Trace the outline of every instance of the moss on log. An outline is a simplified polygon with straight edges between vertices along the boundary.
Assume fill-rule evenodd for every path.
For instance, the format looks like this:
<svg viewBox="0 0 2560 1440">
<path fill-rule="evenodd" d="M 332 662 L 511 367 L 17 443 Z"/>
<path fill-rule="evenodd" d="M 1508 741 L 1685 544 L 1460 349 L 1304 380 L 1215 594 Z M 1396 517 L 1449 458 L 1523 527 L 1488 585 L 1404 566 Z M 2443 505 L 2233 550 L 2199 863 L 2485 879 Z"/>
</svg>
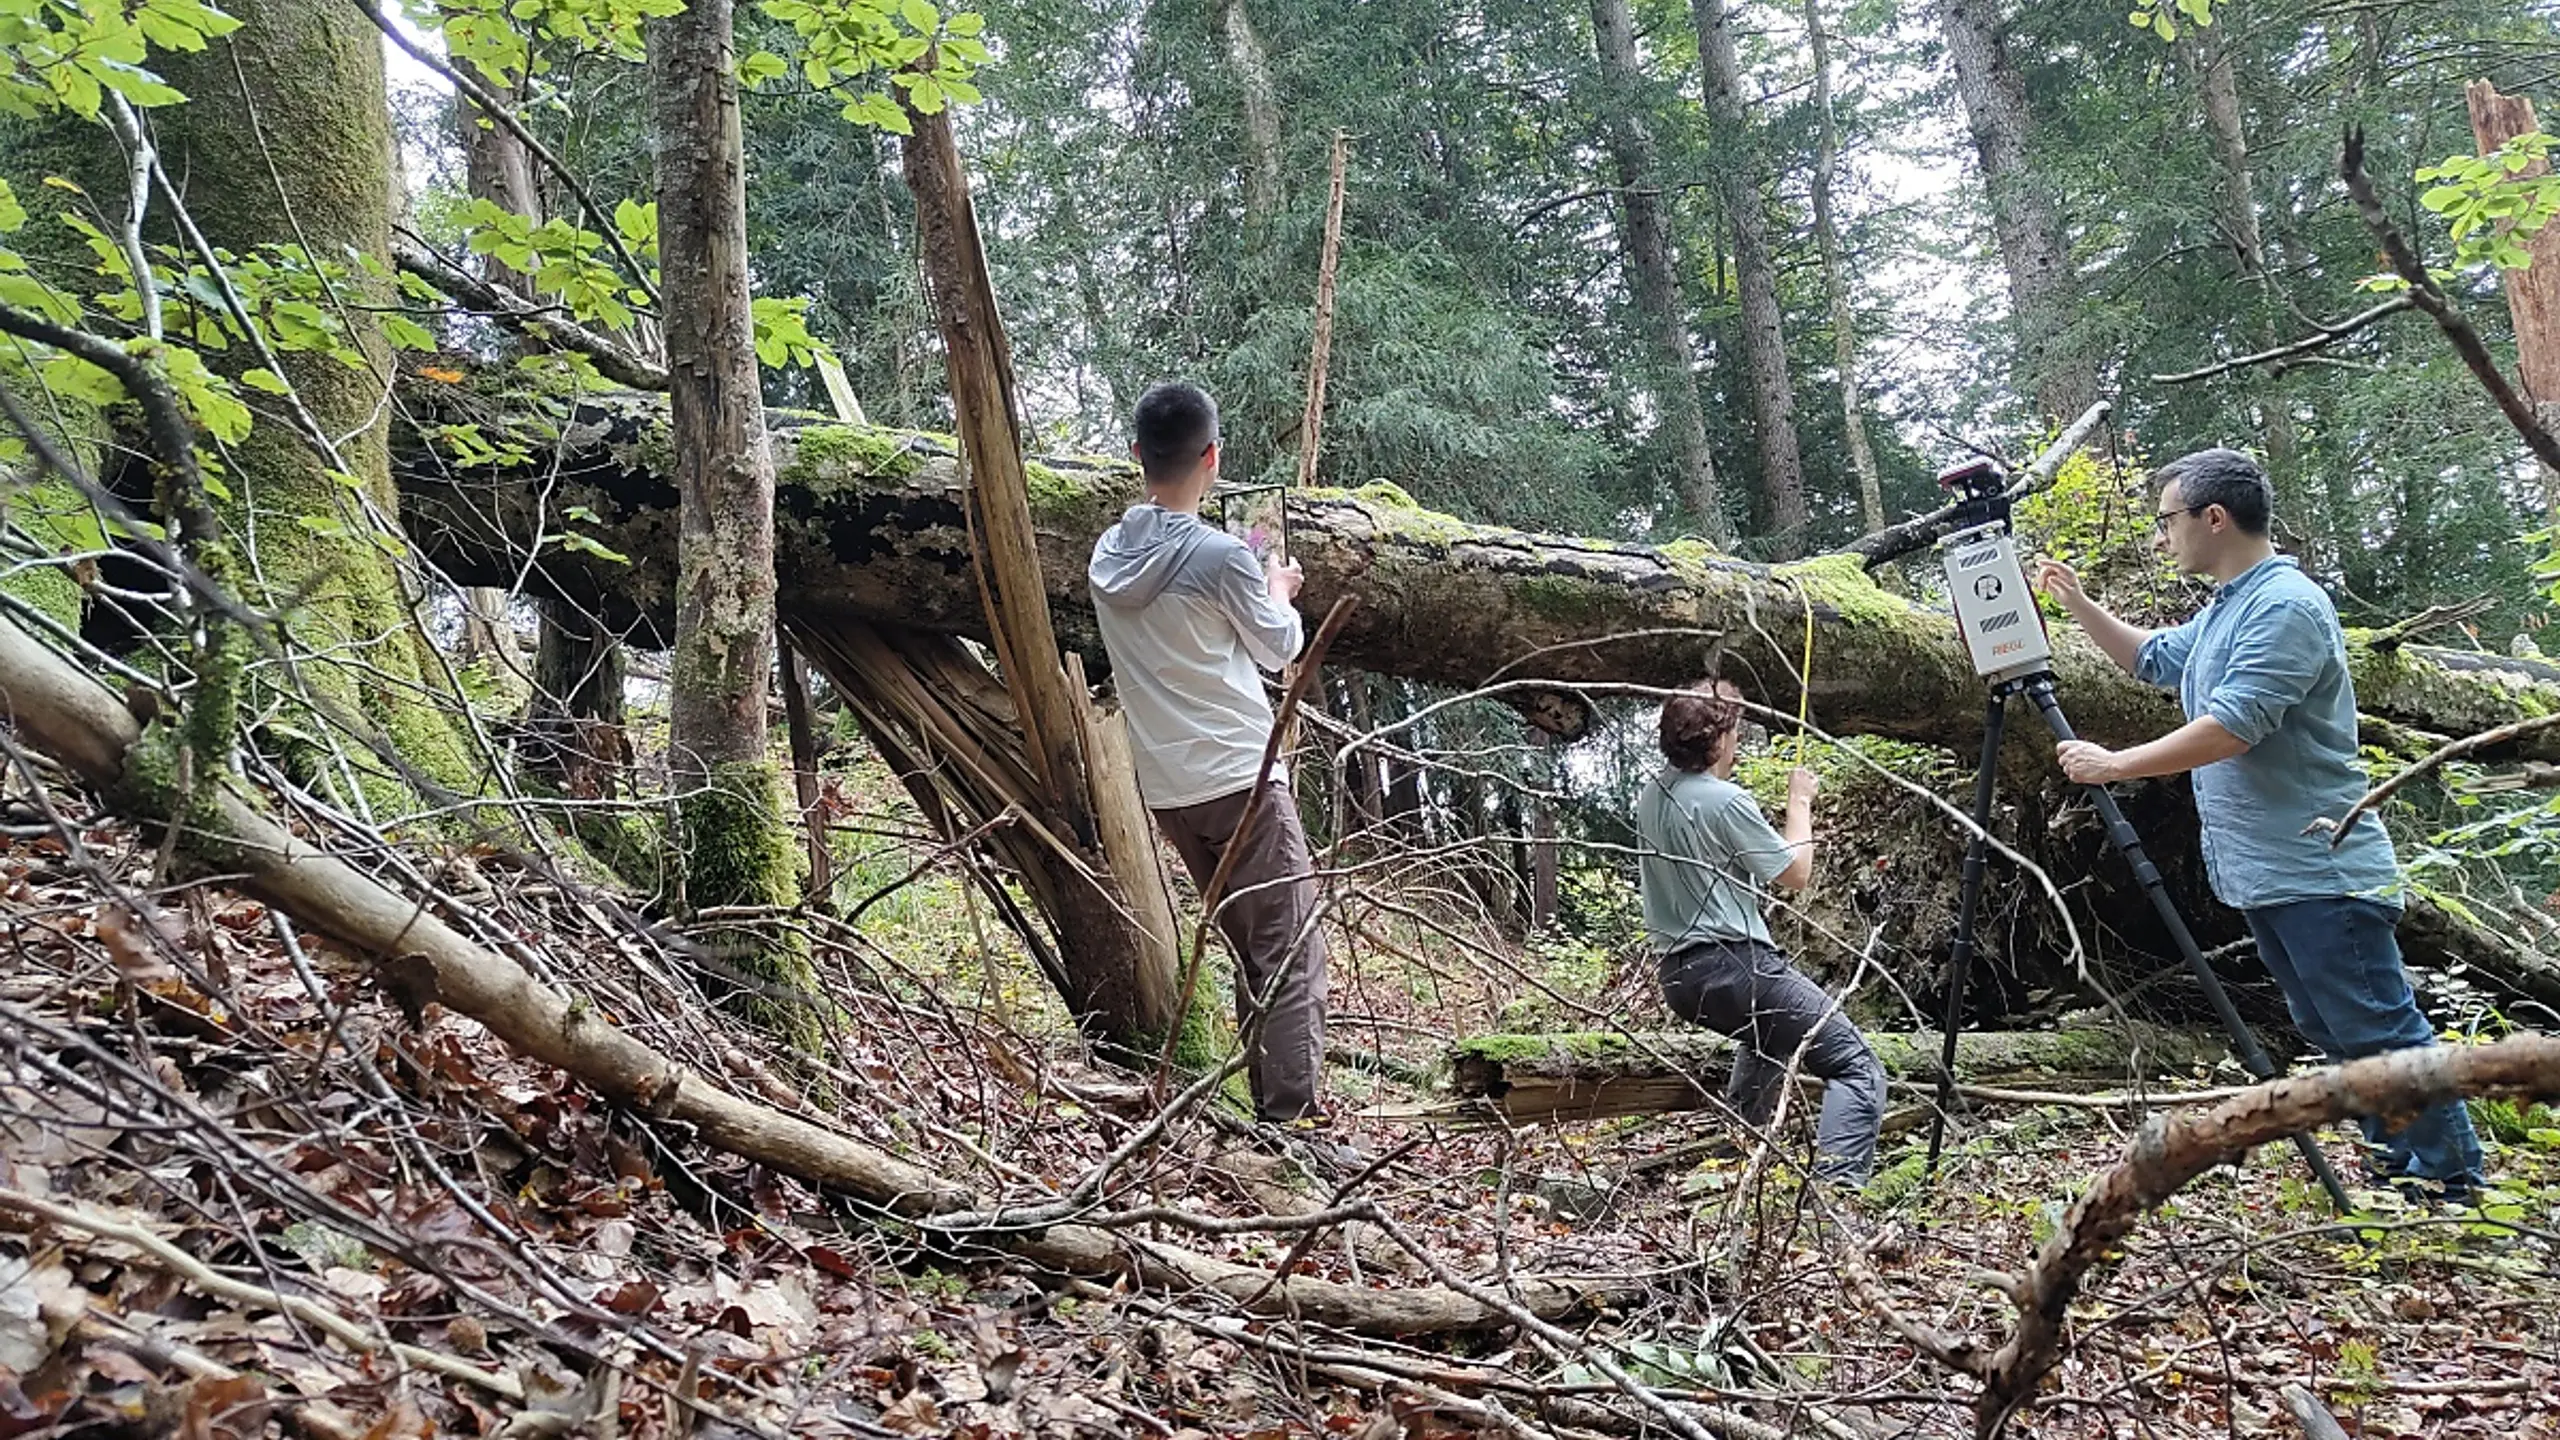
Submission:
<svg viewBox="0 0 2560 1440">
<path fill-rule="evenodd" d="M 1730 1069 L 1733 1042 L 1705 1031 L 1657 1033 L 1591 1033 L 1477 1036 L 1457 1042 L 1448 1053 L 1452 1092 L 1459 1098 L 1487 1101 L 1513 1123 L 1595 1119 L 1706 1108 L 1720 1092 Z M 2210 1068 L 2229 1053 L 2220 1036 L 2157 1027 L 2089 1024 L 2052 1031 L 1969 1032 L 1958 1036 L 1957 1078 L 1964 1083 L 1991 1084 L 2025 1079 L 2118 1082 L 2137 1078 L 2190 1075 Z M 1941 1036 L 1927 1032 L 1870 1032 L 1868 1038 L 1890 1076 L 1926 1081 L 1936 1075 Z"/>
</svg>

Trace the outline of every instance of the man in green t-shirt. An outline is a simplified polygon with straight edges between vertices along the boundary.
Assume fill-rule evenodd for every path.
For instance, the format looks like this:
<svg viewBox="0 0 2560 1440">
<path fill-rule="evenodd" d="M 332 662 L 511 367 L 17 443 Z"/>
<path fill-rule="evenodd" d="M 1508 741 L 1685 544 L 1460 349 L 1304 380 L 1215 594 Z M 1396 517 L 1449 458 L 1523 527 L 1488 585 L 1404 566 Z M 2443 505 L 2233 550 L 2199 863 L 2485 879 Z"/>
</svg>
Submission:
<svg viewBox="0 0 2560 1440">
<path fill-rule="evenodd" d="M 1827 1082 L 1816 1134 L 1816 1177 L 1861 1187 L 1873 1171 L 1884 1106 L 1885 1075 L 1870 1046 L 1829 995 L 1775 947 L 1760 910 L 1768 886 L 1802 889 L 1812 878 L 1814 772 L 1799 767 L 1791 774 L 1783 833 L 1772 828 L 1751 796 L 1731 780 L 1739 743 L 1741 706 L 1730 685 L 1719 682 L 1672 697 L 1660 713 L 1660 745 L 1668 766 L 1638 796 L 1635 821 L 1643 843 L 1639 877 L 1647 935 L 1659 953 L 1665 1000 L 1676 1014 L 1738 1042 L 1726 1099 L 1751 1125 L 1765 1125 L 1774 1114 L 1787 1071 L 1796 1064 Z"/>
</svg>

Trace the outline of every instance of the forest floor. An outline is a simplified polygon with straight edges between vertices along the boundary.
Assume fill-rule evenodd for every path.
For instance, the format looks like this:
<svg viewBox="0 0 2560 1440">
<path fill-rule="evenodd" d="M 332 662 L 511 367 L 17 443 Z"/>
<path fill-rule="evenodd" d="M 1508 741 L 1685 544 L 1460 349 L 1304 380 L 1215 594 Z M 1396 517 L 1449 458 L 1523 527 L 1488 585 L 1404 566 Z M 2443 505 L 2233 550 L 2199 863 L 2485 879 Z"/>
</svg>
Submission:
<svg viewBox="0 0 2560 1440">
<path fill-rule="evenodd" d="M 1453 1034 L 1595 1015 L 1644 1029 L 1647 984 L 1592 948 L 1501 943 L 1428 875 L 1345 880 L 1333 919 L 1335 1083 L 1352 1137 L 1386 1163 L 1361 1189 L 1450 1272 L 1491 1286 L 1529 1274 L 1607 1281 L 1624 1297 L 1553 1344 L 1514 1330 L 1406 1343 L 1244 1318 L 1219 1295 L 1139 1292 L 921 1248 L 913 1234 L 594 1096 L 433 1006 L 413 1017 L 362 966 L 222 888 L 155 889 L 156 847 L 58 793 L 12 800 L 0 877 L 0 1434 L 364 1437 L 1207 1436 L 1635 1433 L 1664 1424 L 1603 1374 L 1604 1357 L 1654 1393 L 1792 1435 L 1969 1435 L 1975 1386 L 1916 1356 L 1842 1285 L 1838 1256 L 1859 1244 L 1904 1314 L 1997 1344 L 2009 1306 L 1978 1272 L 2019 1269 L 2079 1186 L 2121 1154 L 2137 1116 L 2085 1107 L 1999 1108 L 1958 1118 L 1951 1160 L 1931 1187 L 1907 1163 L 1926 1128 L 1902 1132 L 1868 1195 L 1823 1201 L 1703 1114 L 1517 1131 L 1435 1117 L 1423 1081 Z M 2334 1227 L 2289 1148 L 2207 1175 L 2139 1227 L 2074 1308 L 2067 1360 L 2019 1428 L 2050 1435 L 2225 1436 L 2299 1433 L 2278 1392 L 2301 1385 L 2356 1435 L 2560 1437 L 2560 1115 L 2484 1108 L 2498 1188 L 2484 1210 L 2428 1213 L 2373 1195 L 2351 1230 Z M 1147 1108 L 1134 1078 L 1092 1065 L 1036 977 L 941 869 L 906 877 L 934 848 L 861 777 L 836 777 L 843 907 L 872 896 L 857 925 L 778 915 L 806 935 L 838 1010 L 822 1056 L 783 1056 L 710 1006 L 681 956 L 496 855 L 410 848 L 452 907 L 553 983 L 582 989 L 603 1016 L 762 1101 L 795 1109 L 995 1196 L 1031 1198 L 1068 1186 L 1128 1136 Z M 1227 1221 L 1318 1209 L 1336 1194 L 1215 1118 L 1191 1117 L 1117 1181 L 1127 1197 Z M 1413 1256 L 1358 1225 L 1323 1231 L 1298 1268 L 1373 1288 L 1426 1283 Z M 1240 1262 L 1279 1264 L 1300 1232 L 1244 1227 L 1169 1236 Z M 2345 1131 L 2323 1137 L 2352 1175 Z"/>
</svg>

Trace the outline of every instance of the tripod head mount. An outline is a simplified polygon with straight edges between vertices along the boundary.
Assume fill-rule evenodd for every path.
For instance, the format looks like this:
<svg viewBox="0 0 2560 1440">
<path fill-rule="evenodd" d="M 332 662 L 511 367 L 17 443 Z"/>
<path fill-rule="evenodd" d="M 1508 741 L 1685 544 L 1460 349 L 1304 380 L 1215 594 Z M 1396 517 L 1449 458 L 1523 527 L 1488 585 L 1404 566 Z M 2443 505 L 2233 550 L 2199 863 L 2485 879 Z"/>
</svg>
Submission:
<svg viewBox="0 0 2560 1440">
<path fill-rule="evenodd" d="M 2009 522 L 2013 496 L 2007 471 L 1998 460 L 1988 457 L 1976 457 L 1942 470 L 1936 478 L 1938 486 L 1950 492 L 1953 501 L 1950 532 L 1964 532 L 1996 523 L 2005 530 Z"/>
</svg>

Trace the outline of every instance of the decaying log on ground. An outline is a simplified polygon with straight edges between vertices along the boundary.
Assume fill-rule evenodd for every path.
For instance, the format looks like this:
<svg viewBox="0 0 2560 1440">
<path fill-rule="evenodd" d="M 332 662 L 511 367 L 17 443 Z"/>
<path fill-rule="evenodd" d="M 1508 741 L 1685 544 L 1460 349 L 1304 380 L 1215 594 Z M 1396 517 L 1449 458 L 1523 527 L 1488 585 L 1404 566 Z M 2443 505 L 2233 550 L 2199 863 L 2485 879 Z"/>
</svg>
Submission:
<svg viewBox="0 0 2560 1440">
<path fill-rule="evenodd" d="M 1336 644 L 1335 663 L 1463 688 L 1498 681 L 1676 686 L 1715 665 L 1773 704 L 1792 710 L 1806 604 L 1813 606 L 1818 646 L 1812 693 L 1813 722 L 1835 733 L 1871 733 L 1968 749 L 1977 746 L 1984 694 L 1948 617 L 1877 588 L 1850 555 L 1774 569 L 1724 557 L 1692 542 L 1655 547 L 1479 527 L 1419 509 L 1390 484 L 1355 491 L 1310 491 L 1290 499 L 1292 542 L 1308 573 L 1302 604 L 1320 614 L 1342 593 L 1357 591 L 1363 604 Z M 515 584 L 534 556 L 530 584 L 634 625 L 659 626 L 672 610 L 675 494 L 667 472 L 663 398 L 623 391 L 583 401 L 554 444 L 461 387 L 411 386 L 411 400 L 439 420 L 471 420 L 530 449 L 514 467 L 467 467 L 407 429 L 400 460 L 404 523 L 421 551 L 462 584 Z M 957 466 L 948 437 L 836 424 L 776 413 L 777 550 L 782 612 L 806 626 L 831 615 L 983 637 L 983 605 L 971 573 Z M 2464 734 L 2560 707 L 2560 669 L 2543 662 L 2407 645 L 2380 654 L 2356 649 L 2359 698 L 2377 716 L 2438 734 Z M 1138 492 L 1131 465 L 1086 456 L 1031 464 L 1029 478 L 1040 556 L 1061 638 L 1098 661 L 1082 574 L 1092 540 Z M 2169 697 L 2125 678 L 2070 627 L 2057 627 L 2057 675 L 2076 726 L 2092 738 L 2122 742 L 2160 734 L 2178 719 Z M 2560 760 L 2560 731 L 2520 740 L 2513 757 Z M 1571 733 L 1584 708 L 1558 695 L 1541 722 Z M 537 541 L 573 529 L 628 560 Z"/>
<path fill-rule="evenodd" d="M 720 1080 L 677 1063 L 624 1031 L 581 997 L 575 1000 L 454 930 L 432 911 L 291 834 L 235 789 L 183 797 L 149 778 L 155 766 L 127 764 L 136 747 L 151 743 L 124 704 L 104 686 L 0 616 L 0 714 L 25 742 L 69 766 L 126 815 L 163 823 L 183 798 L 188 815 L 180 856 L 374 963 L 385 985 L 421 1007 L 433 1003 L 472 1020 L 527 1057 L 562 1070 L 612 1104 L 689 1127 L 703 1142 L 922 1226 L 935 1217 L 988 1211 L 965 1187 L 843 1132 L 734 1094 Z M 1443 1285 L 1381 1290 L 1272 1272 L 1092 1225 L 1059 1224 L 1040 1229 L 942 1227 L 943 1242 L 1017 1255 L 1062 1273 L 1219 1293 L 1251 1314 L 1392 1335 L 1489 1328 L 1511 1323 L 1506 1311 Z M 1527 1279 L 1512 1293 L 1540 1316 L 1572 1315 L 1613 1298 L 1605 1285 Z"/>
<path fill-rule="evenodd" d="M 1730 1067 L 1733 1043 L 1711 1032 L 1693 1031 L 1630 1034 L 1487 1035 L 1460 1041 L 1448 1053 L 1453 1095 L 1487 1102 L 1514 1124 L 1605 1118 L 1705 1108 L 1720 1094 Z M 2094 1022 L 2055 1031 L 1969 1032 L 1958 1037 L 1957 1078 L 1965 1083 L 1994 1084 L 2033 1077 L 2040 1083 L 2076 1080 L 2112 1083 L 2155 1077 L 2191 1077 L 2229 1054 L 2222 1036 L 2149 1026 Z M 1926 1032 L 1872 1032 L 1867 1036 L 1891 1076 L 1926 1080 L 1935 1076 L 1941 1037 Z"/>
</svg>

